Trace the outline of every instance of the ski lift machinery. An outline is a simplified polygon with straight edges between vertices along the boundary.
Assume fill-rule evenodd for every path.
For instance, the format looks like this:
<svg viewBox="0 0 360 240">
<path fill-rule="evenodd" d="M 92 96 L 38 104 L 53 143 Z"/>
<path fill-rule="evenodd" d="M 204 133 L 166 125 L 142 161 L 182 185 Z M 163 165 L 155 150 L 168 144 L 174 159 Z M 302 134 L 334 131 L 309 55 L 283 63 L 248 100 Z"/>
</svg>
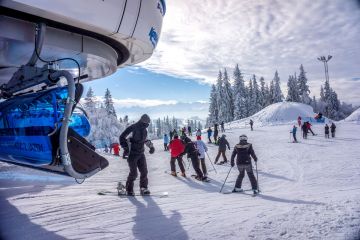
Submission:
<svg viewBox="0 0 360 240">
<path fill-rule="evenodd" d="M 165 0 L 108 0 L 104 1 L 66 0 L 39 1 L 35 0 L 0 0 L 1 13 L 0 18 L 0 160 L 12 163 L 67 175 L 77 179 L 86 179 L 108 166 L 108 161 L 96 152 L 94 147 L 84 138 L 90 133 L 90 126 L 86 113 L 78 104 L 83 91 L 81 83 L 98 79 L 112 74 L 119 68 L 139 63 L 149 58 L 157 45 L 166 8 Z"/>
</svg>

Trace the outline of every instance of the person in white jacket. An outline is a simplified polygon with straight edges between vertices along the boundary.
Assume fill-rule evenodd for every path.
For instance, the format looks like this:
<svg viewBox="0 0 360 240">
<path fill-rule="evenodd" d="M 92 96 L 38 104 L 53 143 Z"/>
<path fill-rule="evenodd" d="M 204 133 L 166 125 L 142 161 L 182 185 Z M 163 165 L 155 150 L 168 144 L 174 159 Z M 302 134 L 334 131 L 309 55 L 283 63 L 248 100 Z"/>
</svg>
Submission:
<svg viewBox="0 0 360 240">
<path fill-rule="evenodd" d="M 209 151 L 208 150 L 207 146 L 205 144 L 201 139 L 201 136 L 197 136 L 197 141 L 195 142 L 196 146 L 197 149 L 200 155 L 199 157 L 200 161 L 201 168 L 203 172 L 204 176 L 207 176 L 207 170 L 205 162 L 205 152 Z"/>
</svg>

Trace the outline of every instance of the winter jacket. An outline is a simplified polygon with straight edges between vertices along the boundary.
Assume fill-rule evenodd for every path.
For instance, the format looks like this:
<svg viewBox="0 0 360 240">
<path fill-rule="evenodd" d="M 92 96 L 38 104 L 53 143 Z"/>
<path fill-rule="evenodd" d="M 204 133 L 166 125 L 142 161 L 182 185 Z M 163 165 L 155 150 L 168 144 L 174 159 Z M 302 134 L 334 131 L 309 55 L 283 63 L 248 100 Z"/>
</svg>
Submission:
<svg viewBox="0 0 360 240">
<path fill-rule="evenodd" d="M 208 138 L 210 138 L 212 134 L 212 130 L 210 129 L 207 130 L 208 136 Z"/>
<path fill-rule="evenodd" d="M 199 154 L 198 149 L 197 151 L 196 146 L 194 142 L 190 141 L 185 144 L 185 148 L 184 152 L 187 153 L 187 158 L 198 158 Z"/>
<path fill-rule="evenodd" d="M 331 131 L 332 133 L 335 132 L 336 127 L 334 123 L 332 123 L 331 127 L 330 125 Z"/>
<path fill-rule="evenodd" d="M 196 132 L 196 136 L 201 136 L 201 130 L 199 128 Z"/>
<path fill-rule="evenodd" d="M 253 161 L 257 161 L 257 158 L 253 149 L 252 144 L 247 142 L 248 141 L 241 141 L 239 144 L 235 145 L 231 158 L 231 165 L 233 166 L 235 158 L 235 156 L 237 157 L 236 162 L 237 165 L 246 164 L 251 164 L 251 157 L 255 160 Z"/>
<path fill-rule="evenodd" d="M 196 147 L 200 155 L 199 157 L 201 158 L 205 158 L 205 152 L 209 151 L 208 150 L 207 146 L 205 144 L 202 140 L 198 140 L 196 142 L 195 141 Z"/>
<path fill-rule="evenodd" d="M 126 128 L 119 138 L 120 144 L 124 149 L 125 151 L 126 149 L 130 150 L 130 154 L 143 154 L 144 152 L 144 144 L 148 141 L 147 138 L 147 128 L 149 124 L 143 123 L 139 121 L 134 124 L 133 124 Z M 131 134 L 132 134 L 129 139 L 131 146 L 129 146 L 127 139 L 127 137 Z"/>
<path fill-rule="evenodd" d="M 163 140 L 164 138 L 164 144 L 168 144 L 169 142 L 169 137 L 166 135 L 165 134 Z"/>
<path fill-rule="evenodd" d="M 228 142 L 225 137 L 221 137 L 218 141 L 219 149 L 219 151 L 226 151 L 226 148 L 227 146 L 230 150 L 230 146 Z"/>
<path fill-rule="evenodd" d="M 214 126 L 214 137 L 216 138 L 218 135 L 218 126 L 216 123 Z"/>
<path fill-rule="evenodd" d="M 306 124 L 307 129 L 311 129 L 311 125 L 312 126 L 308 121 Z"/>
<path fill-rule="evenodd" d="M 297 129 L 298 128 L 294 126 L 292 130 L 292 134 L 295 135 L 296 135 Z"/>
<path fill-rule="evenodd" d="M 170 148 L 171 157 L 177 157 L 183 153 L 184 151 L 185 146 L 184 146 L 183 142 L 179 139 L 172 139 L 174 140 L 170 141 L 169 150 Z"/>
<path fill-rule="evenodd" d="M 329 134 L 329 126 L 325 126 L 325 134 Z"/>
</svg>

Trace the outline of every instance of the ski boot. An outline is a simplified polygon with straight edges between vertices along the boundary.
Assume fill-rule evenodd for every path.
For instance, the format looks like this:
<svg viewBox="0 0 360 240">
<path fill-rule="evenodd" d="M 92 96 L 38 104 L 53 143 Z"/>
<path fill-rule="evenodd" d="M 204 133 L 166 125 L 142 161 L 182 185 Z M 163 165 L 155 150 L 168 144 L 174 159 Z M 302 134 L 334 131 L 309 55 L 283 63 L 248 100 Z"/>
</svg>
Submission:
<svg viewBox="0 0 360 240">
<path fill-rule="evenodd" d="M 243 190 L 244 189 L 235 187 L 235 188 L 231 191 L 236 193 L 237 192 L 243 192 Z"/>
<path fill-rule="evenodd" d="M 150 195 L 150 193 L 149 189 L 145 188 L 141 188 L 140 190 L 140 194 L 143 195 Z"/>
<path fill-rule="evenodd" d="M 253 195 L 257 195 L 259 192 L 257 189 L 253 189 Z"/>
<path fill-rule="evenodd" d="M 182 177 L 186 178 L 186 176 L 185 172 L 182 172 L 181 175 Z"/>
<path fill-rule="evenodd" d="M 173 170 L 170 174 L 175 177 L 177 177 L 177 173 L 174 171 Z"/>
</svg>

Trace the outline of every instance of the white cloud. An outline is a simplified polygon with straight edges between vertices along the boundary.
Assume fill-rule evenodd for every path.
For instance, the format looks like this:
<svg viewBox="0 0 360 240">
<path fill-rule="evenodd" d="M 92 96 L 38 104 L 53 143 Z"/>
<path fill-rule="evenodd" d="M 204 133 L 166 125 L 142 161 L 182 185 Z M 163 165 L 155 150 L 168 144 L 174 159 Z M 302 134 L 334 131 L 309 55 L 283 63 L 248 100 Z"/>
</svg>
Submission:
<svg viewBox="0 0 360 240">
<path fill-rule="evenodd" d="M 334 1 L 321 0 L 317 1 L 309 0 L 296 1 L 270 0 L 249 1 L 231 0 L 204 0 L 200 1 L 182 0 L 180 1 L 167 1 L 167 13 L 164 19 L 163 28 L 159 44 L 152 58 L 145 62 L 141 66 L 156 72 L 196 79 L 201 82 L 214 83 L 219 69 L 224 67 L 231 68 L 238 62 L 242 71 L 260 76 L 264 76 L 267 81 L 271 80 L 276 69 L 278 70 L 283 83 L 284 89 L 288 76 L 298 70 L 300 63 L 304 65 L 311 85 L 317 86 L 324 81 L 322 64 L 316 59 L 320 55 L 333 55 L 334 57 L 329 63 L 330 78 L 334 88 L 339 90 L 340 98 L 346 100 L 354 100 L 360 103 L 360 99 L 356 97 L 360 82 L 350 80 L 360 76 L 360 26 L 360 9 L 355 1 L 332 0 Z M 347 87 L 337 85 L 345 82 L 341 79 L 345 79 Z M 319 88 L 312 90 L 318 94 Z"/>
</svg>

